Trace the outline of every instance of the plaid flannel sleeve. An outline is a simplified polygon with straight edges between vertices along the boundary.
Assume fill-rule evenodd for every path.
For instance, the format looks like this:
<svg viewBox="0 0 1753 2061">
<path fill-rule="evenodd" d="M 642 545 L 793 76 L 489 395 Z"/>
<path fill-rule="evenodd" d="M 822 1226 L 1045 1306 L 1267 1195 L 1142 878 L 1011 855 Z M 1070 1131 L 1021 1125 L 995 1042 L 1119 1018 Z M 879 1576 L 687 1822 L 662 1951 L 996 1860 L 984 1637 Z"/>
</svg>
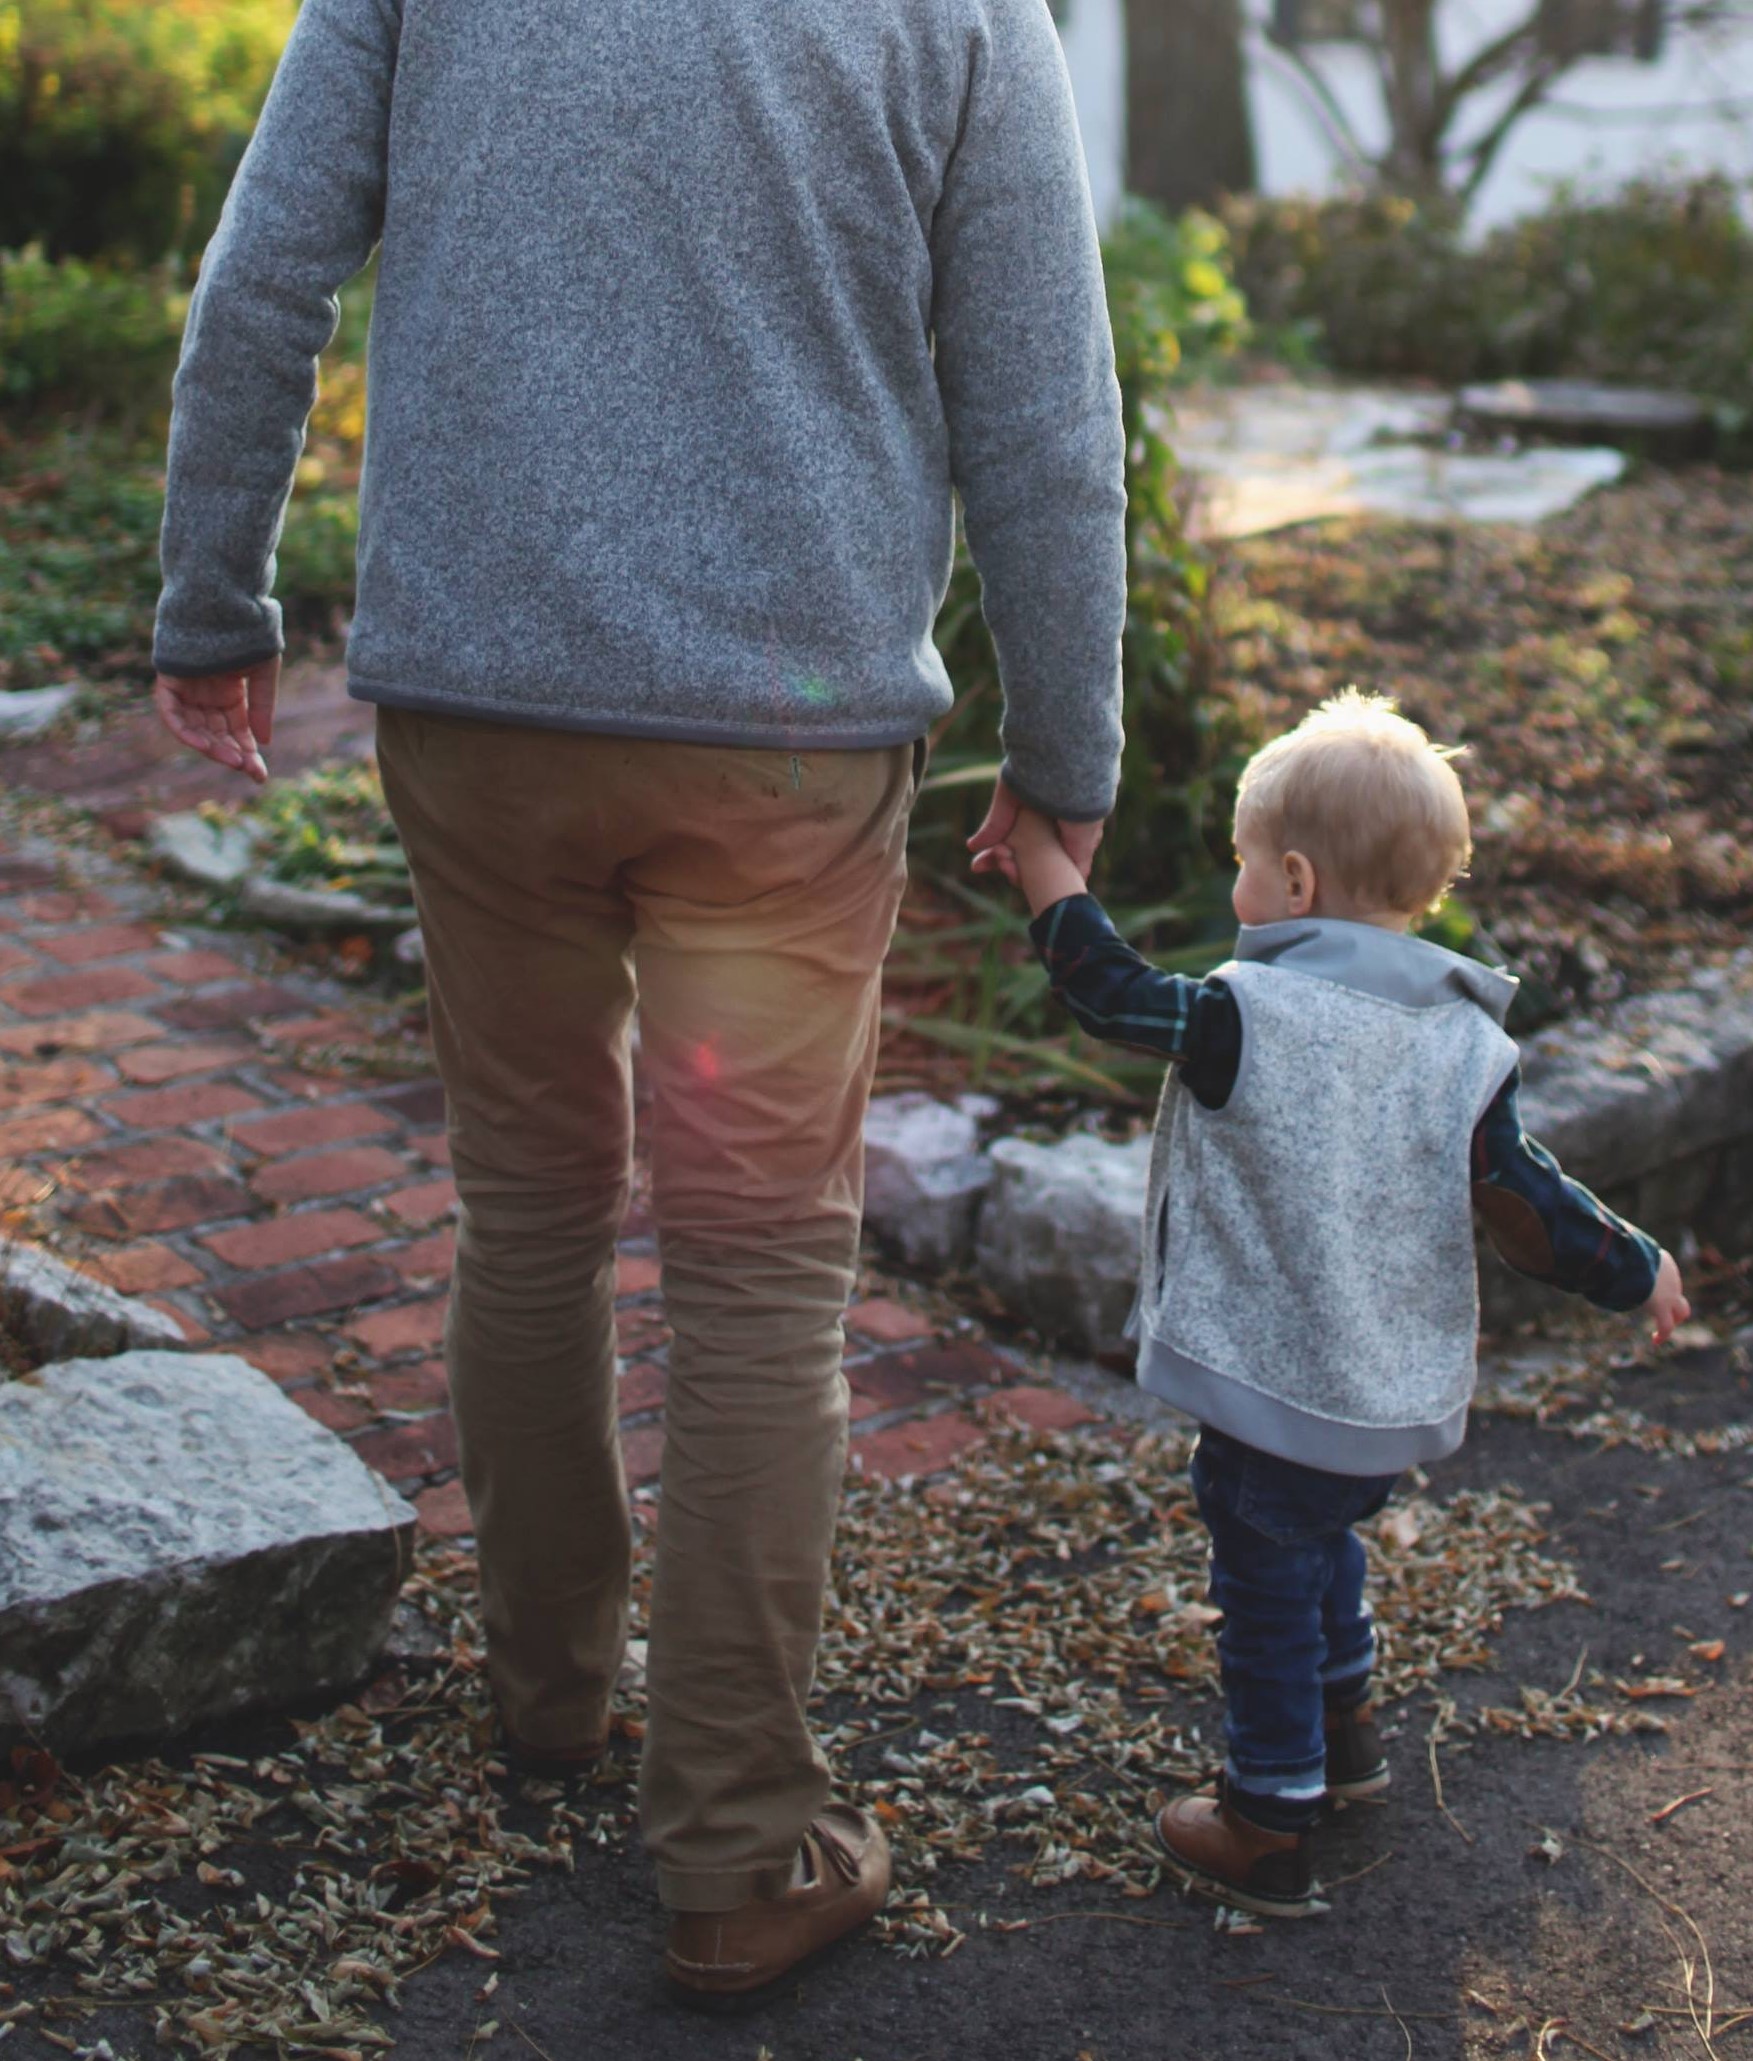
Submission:
<svg viewBox="0 0 1753 2061">
<path fill-rule="evenodd" d="M 1029 930 L 1056 994 L 1083 1029 L 1098 1039 L 1138 1047 L 1200 1070 L 1223 1100 L 1233 1082 L 1241 1044 L 1240 1012 L 1222 982 L 1197 980 L 1160 971 L 1122 939 L 1094 896 L 1071 896 L 1044 910 Z"/>
<path fill-rule="evenodd" d="M 1653 1239 L 1615 1214 L 1586 1187 L 1565 1175 L 1552 1155 L 1525 1132 L 1519 1116 L 1519 1068 L 1499 1091 L 1475 1131 L 1472 1150 L 1473 1199 L 1499 1252 L 1514 1269 L 1614 1312 L 1632 1312 L 1649 1299 L 1654 1287 L 1661 1252 Z"/>
</svg>

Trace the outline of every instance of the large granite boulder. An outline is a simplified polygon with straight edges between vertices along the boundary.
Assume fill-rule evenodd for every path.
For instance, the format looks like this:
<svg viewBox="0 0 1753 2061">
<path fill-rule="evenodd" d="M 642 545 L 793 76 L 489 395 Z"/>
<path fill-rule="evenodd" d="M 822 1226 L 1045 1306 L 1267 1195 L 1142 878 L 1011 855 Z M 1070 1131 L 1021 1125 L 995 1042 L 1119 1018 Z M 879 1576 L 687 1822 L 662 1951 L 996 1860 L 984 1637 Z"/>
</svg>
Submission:
<svg viewBox="0 0 1753 2061">
<path fill-rule="evenodd" d="M 140 1299 L 124 1296 L 40 1248 L 0 1245 L 0 1299 L 12 1328 L 43 1361 L 113 1354 L 133 1348 L 179 1349 L 186 1341 L 176 1320 Z"/>
<path fill-rule="evenodd" d="M 865 1223 L 878 1239 L 910 1266 L 931 1272 L 962 1266 L 972 1254 L 976 1213 L 993 1177 L 993 1163 L 979 1148 L 981 1123 L 998 1113 L 999 1104 L 990 1097 L 967 1093 L 951 1103 L 923 1093 L 910 1092 L 872 1099 L 865 1124 Z"/>
<path fill-rule="evenodd" d="M 1093 1351 L 1118 1350 L 1136 1292 L 1151 1143 L 1148 1133 L 1121 1145 L 1078 1133 L 1050 1146 L 1005 1139 L 990 1149 L 994 1178 L 978 1218 L 977 1257 L 980 1277 L 1009 1310 L 1050 1337 Z"/>
<path fill-rule="evenodd" d="M 0 1743 L 29 1735 L 61 1754 L 114 1741 L 176 1732 L 202 1719 L 344 1686 L 362 1676 L 383 1641 L 412 1548 L 415 1512 L 376 1478 L 346 1445 L 287 1400 L 268 1378 L 236 1357 L 146 1351 L 56 1364 L 0 1387 Z"/>
</svg>

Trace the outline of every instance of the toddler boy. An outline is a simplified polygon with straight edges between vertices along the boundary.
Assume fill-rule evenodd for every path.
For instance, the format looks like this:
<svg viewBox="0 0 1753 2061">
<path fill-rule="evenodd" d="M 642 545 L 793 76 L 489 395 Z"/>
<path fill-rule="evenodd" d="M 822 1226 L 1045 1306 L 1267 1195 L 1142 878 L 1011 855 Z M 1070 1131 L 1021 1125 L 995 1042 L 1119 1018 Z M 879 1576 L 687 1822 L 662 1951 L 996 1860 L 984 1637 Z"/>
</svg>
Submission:
<svg viewBox="0 0 1753 2061">
<path fill-rule="evenodd" d="M 1478 1307 L 1472 1208 L 1514 1268 L 1618 1312 L 1647 1309 L 1658 1344 L 1690 1313 L 1674 1259 L 1564 1174 L 1519 1123 L 1517 1049 L 1502 1027 L 1514 979 L 1409 935 L 1415 920 L 1439 903 L 1471 854 L 1466 800 L 1448 754 L 1383 698 L 1348 690 L 1260 752 L 1243 773 L 1236 809 L 1236 956 L 1202 983 L 1158 972 L 1119 938 L 1045 819 L 1026 811 L 991 863 L 1022 884 L 1054 990 L 1091 1034 L 1162 1053 L 1173 1062 L 1157 1121 L 1137 1318 L 1139 1383 L 1200 1421 L 1191 1481 L 1209 1534 L 1229 1751 L 1217 1794 L 1178 1797 L 1154 1827 L 1170 1867 L 1194 1888 L 1255 1912 L 1298 1917 L 1322 1908 L 1311 1881 L 1308 1833 L 1326 1797 L 1369 1796 L 1390 1781 L 1368 1700 L 1374 1643 L 1356 1523 L 1381 1511 L 1402 1469 L 1442 1458 L 1460 1446 L 1474 1383 Z"/>
</svg>

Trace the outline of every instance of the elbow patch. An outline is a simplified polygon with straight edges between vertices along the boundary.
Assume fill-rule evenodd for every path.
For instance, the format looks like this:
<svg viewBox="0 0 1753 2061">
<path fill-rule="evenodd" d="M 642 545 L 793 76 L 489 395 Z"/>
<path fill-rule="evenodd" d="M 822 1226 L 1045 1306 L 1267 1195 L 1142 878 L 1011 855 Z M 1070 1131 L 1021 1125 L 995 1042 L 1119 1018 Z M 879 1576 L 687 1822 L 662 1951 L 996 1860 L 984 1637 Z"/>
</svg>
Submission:
<svg viewBox="0 0 1753 2061">
<path fill-rule="evenodd" d="M 1548 1230 L 1536 1209 L 1527 1199 L 1511 1191 L 1480 1182 L 1473 1189 L 1474 1202 L 1494 1247 L 1511 1267 L 1536 1279 L 1551 1280 L 1556 1269 L 1556 1257 Z"/>
</svg>

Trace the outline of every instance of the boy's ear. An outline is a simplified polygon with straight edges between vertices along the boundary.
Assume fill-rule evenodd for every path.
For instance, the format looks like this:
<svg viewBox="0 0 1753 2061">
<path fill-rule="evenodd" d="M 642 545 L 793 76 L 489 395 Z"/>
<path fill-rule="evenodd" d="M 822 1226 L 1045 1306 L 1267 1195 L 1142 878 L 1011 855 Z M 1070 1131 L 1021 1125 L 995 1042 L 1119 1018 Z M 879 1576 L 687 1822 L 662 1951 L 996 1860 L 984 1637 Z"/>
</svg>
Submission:
<svg viewBox="0 0 1753 2061">
<path fill-rule="evenodd" d="M 1309 915 L 1314 907 L 1317 886 L 1315 868 L 1307 856 L 1296 850 L 1285 853 L 1282 862 L 1288 915 L 1293 919 Z"/>
</svg>

